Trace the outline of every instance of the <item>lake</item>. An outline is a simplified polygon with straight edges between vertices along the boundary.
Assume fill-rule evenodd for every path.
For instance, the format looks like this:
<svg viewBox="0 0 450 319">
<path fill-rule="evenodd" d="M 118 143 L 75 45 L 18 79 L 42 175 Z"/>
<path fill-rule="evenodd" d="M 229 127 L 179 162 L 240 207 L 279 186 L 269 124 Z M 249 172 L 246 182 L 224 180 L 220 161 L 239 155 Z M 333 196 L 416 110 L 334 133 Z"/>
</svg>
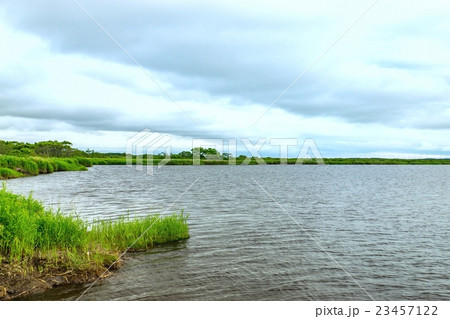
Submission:
<svg viewBox="0 0 450 319">
<path fill-rule="evenodd" d="M 182 210 L 189 215 L 190 239 L 156 247 L 147 252 L 128 254 L 124 266 L 111 277 L 98 283 L 84 295 L 82 300 L 372 300 L 450 300 L 450 166 L 303 166 L 164 166 L 151 175 L 126 166 L 95 166 L 87 172 L 64 172 L 7 181 L 9 191 L 24 194 L 31 193 L 49 207 L 60 208 L 65 213 L 76 213 L 85 220 L 112 219 L 127 213 L 140 216 L 158 212 L 178 212 Z M 76 300 L 88 285 L 62 287 L 28 298 L 36 300 Z"/>
</svg>

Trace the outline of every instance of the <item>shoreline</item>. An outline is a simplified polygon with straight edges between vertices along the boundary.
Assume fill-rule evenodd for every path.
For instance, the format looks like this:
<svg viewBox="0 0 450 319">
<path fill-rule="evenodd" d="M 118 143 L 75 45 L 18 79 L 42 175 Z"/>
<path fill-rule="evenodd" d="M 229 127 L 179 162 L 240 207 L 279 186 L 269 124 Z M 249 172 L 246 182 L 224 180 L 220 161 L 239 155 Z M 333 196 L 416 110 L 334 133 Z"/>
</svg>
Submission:
<svg viewBox="0 0 450 319">
<path fill-rule="evenodd" d="M 46 272 L 41 272 L 35 268 L 31 271 L 27 271 L 16 265 L 2 264 L 0 272 L 0 301 L 10 301 L 19 298 L 36 294 L 42 293 L 53 288 L 68 285 L 72 285 L 76 284 L 80 285 L 93 282 L 99 278 L 102 280 L 113 275 L 113 272 L 120 268 L 123 264 L 122 259 L 109 270 L 103 275 L 102 275 L 108 268 L 100 269 L 96 271 L 81 271 L 60 269 L 56 269 Z"/>
<path fill-rule="evenodd" d="M 48 157 L 50 158 L 36 157 L 24 157 L 4 155 L 0 155 L 0 180 L 34 176 L 42 174 L 49 174 L 54 172 L 69 171 L 87 171 L 87 167 L 91 167 L 92 165 L 90 161 L 80 158 L 56 158 Z"/>
<path fill-rule="evenodd" d="M 23 268 L 16 264 L 0 263 L 0 301 L 13 301 L 17 299 L 43 293 L 54 288 L 66 286 L 79 285 L 83 285 L 94 282 L 98 279 L 100 281 L 114 276 L 117 271 L 126 264 L 126 261 L 132 258 L 133 254 L 151 250 L 152 248 L 161 247 L 176 242 L 181 242 L 187 240 L 188 238 L 157 244 L 150 248 L 145 250 L 141 249 L 128 251 L 129 255 L 127 254 L 115 262 L 112 267 L 108 270 L 109 264 L 94 270 L 79 270 L 60 268 L 53 268 L 43 272 L 39 270 L 35 265 L 32 270 Z M 116 257 L 120 256 L 118 251 Z"/>
<path fill-rule="evenodd" d="M 61 158 L 50 157 L 46 158 L 40 157 L 20 157 L 0 154 L 0 180 L 4 180 L 24 177 L 28 177 L 64 171 L 85 171 L 90 167 L 100 165 L 123 166 L 128 165 L 126 157 L 116 157 L 94 158 L 85 157 Z M 343 165 L 420 165 L 450 165 L 450 159 L 406 159 L 384 158 L 322 158 L 323 162 L 319 164 L 316 159 L 303 159 L 292 158 L 284 159 L 267 157 L 263 158 L 238 157 L 224 160 L 216 160 L 200 159 L 200 162 L 194 164 L 193 158 L 172 158 L 163 165 L 180 166 L 216 165 L 223 166 L 232 166 L 259 165 L 263 163 L 267 165 Z M 145 159 L 140 161 L 135 158 L 132 159 L 132 165 L 152 165 L 157 167 L 164 158 L 155 157 L 152 163 Z"/>
<path fill-rule="evenodd" d="M 163 215 L 150 215 L 139 218 L 122 216 L 114 220 L 98 220 L 91 224 L 73 215 L 64 215 L 44 208 L 42 204 L 32 198 L 9 193 L 4 186 L 0 191 L 0 300 L 11 300 L 19 297 L 44 291 L 51 288 L 67 284 L 83 284 L 95 281 L 99 276 L 107 277 L 111 275 L 111 271 L 118 269 L 123 263 L 123 254 L 128 252 L 147 251 L 156 245 L 188 239 L 189 235 L 188 216 L 182 212 Z"/>
</svg>

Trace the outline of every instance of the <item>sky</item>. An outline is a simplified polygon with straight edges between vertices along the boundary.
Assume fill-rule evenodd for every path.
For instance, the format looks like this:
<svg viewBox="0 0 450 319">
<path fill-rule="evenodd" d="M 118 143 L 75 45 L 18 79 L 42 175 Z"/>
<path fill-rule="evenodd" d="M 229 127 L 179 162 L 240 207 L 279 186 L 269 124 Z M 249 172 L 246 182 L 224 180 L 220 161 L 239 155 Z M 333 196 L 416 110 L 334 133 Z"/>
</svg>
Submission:
<svg viewBox="0 0 450 319">
<path fill-rule="evenodd" d="M 103 152 L 124 152 L 135 134 L 145 129 L 169 136 L 172 152 L 191 149 L 193 145 L 225 145 L 218 150 L 228 151 L 229 139 L 236 140 L 238 153 L 247 154 L 242 139 L 248 139 L 252 144 L 261 143 L 260 154 L 275 156 L 280 152 L 277 140 L 289 139 L 288 157 L 296 157 L 305 139 L 312 139 L 323 157 L 450 157 L 450 2 L 442 0 L 314 1 L 188 1 L 22 0 L 0 1 L 0 139 L 33 142 L 44 140 L 68 140 L 81 150 L 92 149 Z"/>
</svg>

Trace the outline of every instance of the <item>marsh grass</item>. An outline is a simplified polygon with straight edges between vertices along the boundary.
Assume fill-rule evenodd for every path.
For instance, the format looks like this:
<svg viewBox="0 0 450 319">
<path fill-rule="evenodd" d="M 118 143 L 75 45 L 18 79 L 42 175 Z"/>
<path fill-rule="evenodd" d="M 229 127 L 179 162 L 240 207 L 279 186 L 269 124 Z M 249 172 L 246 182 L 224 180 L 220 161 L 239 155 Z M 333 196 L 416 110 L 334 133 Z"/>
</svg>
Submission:
<svg viewBox="0 0 450 319">
<path fill-rule="evenodd" d="M 117 220 L 99 221 L 91 225 L 74 215 L 67 216 L 58 211 L 54 212 L 43 208 L 41 203 L 33 199 L 31 195 L 27 197 L 10 193 L 4 185 L 0 192 L 0 261 L 19 265 L 24 269 L 31 269 L 36 268 L 40 271 L 47 271 L 52 269 L 75 270 L 97 270 L 110 264 L 137 239 L 140 239 L 133 245 L 132 250 L 142 250 L 150 248 L 155 244 L 189 238 L 187 217 L 181 213 L 168 216 L 149 216 L 142 218 L 121 217 Z"/>
<path fill-rule="evenodd" d="M 59 171 L 84 171 L 93 164 L 88 159 L 70 158 L 52 158 L 30 157 L 23 157 L 0 155 L 0 178 L 6 179 L 9 178 L 13 178 L 25 176 L 34 176 L 34 175 L 51 173 Z"/>
<path fill-rule="evenodd" d="M 17 178 L 25 176 L 21 173 L 16 171 L 9 168 L 4 167 L 0 167 L 0 179 L 2 179 Z"/>
<path fill-rule="evenodd" d="M 127 160 L 126 157 L 122 157 L 124 158 L 89 158 L 90 162 L 94 165 L 125 165 L 127 164 Z M 145 159 L 143 159 L 143 161 L 145 165 L 147 164 L 147 160 Z M 133 164 L 136 164 L 136 159 L 133 159 Z"/>
<path fill-rule="evenodd" d="M 450 159 L 416 159 L 362 158 L 323 158 L 325 164 L 332 165 L 450 165 Z M 127 161 L 126 157 L 118 157 L 110 158 L 107 157 L 103 158 L 89 158 L 87 165 L 91 164 L 92 165 L 127 165 Z M 164 165 L 194 165 L 194 162 L 192 158 L 173 158 Z M 247 159 L 244 157 L 238 157 L 232 162 L 236 165 L 242 165 L 245 160 L 247 165 L 259 165 L 259 162 L 253 157 Z M 230 165 L 230 160 L 214 160 L 200 159 L 200 165 Z M 280 158 L 265 157 L 261 159 L 268 165 L 280 165 Z M 132 159 L 132 164 L 150 165 L 152 162 L 144 155 L 139 162 L 134 156 Z M 301 165 L 317 165 L 318 161 L 313 158 L 306 158 L 301 160 Z M 295 165 L 300 163 L 297 158 L 289 158 L 284 160 L 290 165 Z M 153 157 L 153 165 L 157 165 L 164 159 Z M 81 164 L 86 164 L 82 162 L 82 158 L 78 158 Z"/>
<path fill-rule="evenodd" d="M 101 221 L 93 224 L 92 228 L 89 232 L 89 238 L 91 242 L 101 243 L 102 247 L 114 250 L 125 250 L 133 244 L 132 250 L 144 250 L 156 244 L 172 241 L 183 238 L 184 239 L 189 237 L 187 218 L 181 211 L 181 214 L 174 214 L 162 217 L 158 215 L 150 216 L 143 218 L 122 217 L 117 220 L 109 221 Z"/>
</svg>

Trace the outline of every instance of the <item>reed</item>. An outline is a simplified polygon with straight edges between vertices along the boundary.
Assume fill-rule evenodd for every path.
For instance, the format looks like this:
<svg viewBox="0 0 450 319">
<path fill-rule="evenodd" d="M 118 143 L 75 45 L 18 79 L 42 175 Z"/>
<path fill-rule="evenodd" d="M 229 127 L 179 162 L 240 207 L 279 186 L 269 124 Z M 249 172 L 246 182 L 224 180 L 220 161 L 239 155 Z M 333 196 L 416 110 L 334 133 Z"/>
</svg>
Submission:
<svg viewBox="0 0 450 319">
<path fill-rule="evenodd" d="M 40 174 L 45 174 L 60 171 L 84 171 L 88 169 L 86 167 L 93 166 L 89 159 L 67 158 L 54 158 L 32 157 L 24 157 L 1 155 L 0 158 L 0 178 L 5 179 L 26 176 L 34 176 Z"/>
<path fill-rule="evenodd" d="M 40 271 L 59 269 L 68 270 L 87 270 L 96 271 L 108 265 L 113 261 L 124 251 L 134 243 L 130 250 L 141 250 L 150 248 L 155 244 L 189 238 L 189 232 L 186 215 L 180 214 L 174 214 L 167 216 L 149 216 L 142 218 L 121 217 L 117 220 L 99 221 L 91 225 L 74 215 L 67 215 L 44 208 L 41 203 L 33 199 L 31 195 L 27 197 L 10 193 L 4 185 L 0 192 L 0 262 L 19 265 L 26 270 L 38 266 Z"/>
<path fill-rule="evenodd" d="M 14 178 L 18 178 L 23 176 L 23 174 L 11 169 L 4 167 L 0 167 L 0 179 L 7 179 Z"/>
<path fill-rule="evenodd" d="M 131 250 L 144 250 L 150 248 L 155 244 L 164 243 L 168 241 L 172 241 L 189 238 L 189 231 L 187 223 L 187 217 L 182 212 L 179 214 L 174 214 L 166 216 L 157 215 L 149 216 L 143 218 L 121 217 L 119 219 L 110 221 L 101 221 L 94 224 L 88 234 L 89 241 L 101 244 L 104 247 L 114 250 L 122 251 L 133 245 Z"/>
</svg>

